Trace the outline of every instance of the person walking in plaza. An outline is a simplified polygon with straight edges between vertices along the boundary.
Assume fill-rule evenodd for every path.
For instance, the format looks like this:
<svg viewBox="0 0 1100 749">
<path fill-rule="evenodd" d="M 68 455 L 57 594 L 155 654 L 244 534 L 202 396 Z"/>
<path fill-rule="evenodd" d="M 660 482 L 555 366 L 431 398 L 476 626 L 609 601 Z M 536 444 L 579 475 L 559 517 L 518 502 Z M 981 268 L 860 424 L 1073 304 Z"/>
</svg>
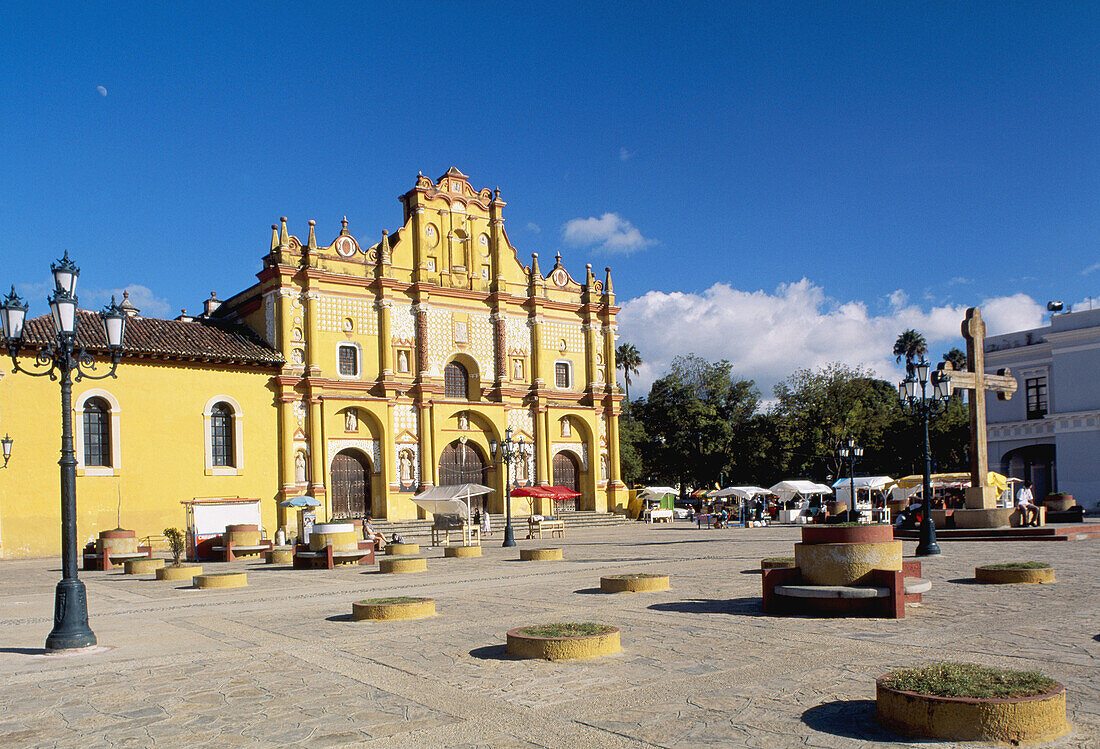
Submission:
<svg viewBox="0 0 1100 749">
<path fill-rule="evenodd" d="M 1032 481 L 1025 481 L 1022 488 L 1017 492 L 1016 499 L 1016 503 L 1021 515 L 1021 525 L 1026 526 L 1030 525 L 1039 526 L 1040 522 L 1040 511 L 1038 506 L 1034 502 L 1034 498 L 1031 489 L 1032 485 Z M 1029 516 L 1033 519 L 1029 521 Z"/>
<path fill-rule="evenodd" d="M 481 513 L 481 536 L 486 537 L 491 536 L 492 531 L 491 526 L 491 516 L 486 507 Z"/>
</svg>

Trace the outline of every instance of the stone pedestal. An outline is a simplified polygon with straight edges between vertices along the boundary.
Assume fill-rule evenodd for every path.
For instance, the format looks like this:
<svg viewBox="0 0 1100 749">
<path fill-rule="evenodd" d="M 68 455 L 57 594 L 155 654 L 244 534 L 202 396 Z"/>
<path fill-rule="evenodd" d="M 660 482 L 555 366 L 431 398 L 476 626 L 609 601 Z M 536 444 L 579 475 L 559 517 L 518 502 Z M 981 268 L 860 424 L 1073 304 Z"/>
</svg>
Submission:
<svg viewBox="0 0 1100 749">
<path fill-rule="evenodd" d="M 995 487 L 985 486 L 972 486 L 965 489 L 965 504 L 967 509 L 996 509 L 1000 494 Z"/>
</svg>

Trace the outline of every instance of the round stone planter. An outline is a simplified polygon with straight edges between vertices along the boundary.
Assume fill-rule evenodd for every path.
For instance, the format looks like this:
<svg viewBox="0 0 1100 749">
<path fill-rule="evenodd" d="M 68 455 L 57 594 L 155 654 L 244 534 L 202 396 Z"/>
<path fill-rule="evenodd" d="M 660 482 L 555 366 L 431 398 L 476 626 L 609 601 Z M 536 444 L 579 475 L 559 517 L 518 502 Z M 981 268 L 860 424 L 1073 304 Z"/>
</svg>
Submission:
<svg viewBox="0 0 1100 749">
<path fill-rule="evenodd" d="M 97 551 L 102 554 L 104 549 L 109 548 L 113 554 L 130 554 L 138 552 L 138 540 L 134 530 L 114 529 L 100 532 L 97 544 Z"/>
<path fill-rule="evenodd" d="M 795 560 L 793 557 L 787 558 L 778 558 L 766 558 L 761 560 L 761 570 L 780 568 L 791 568 L 795 567 Z"/>
<path fill-rule="evenodd" d="M 989 584 L 1042 584 L 1055 582 L 1054 568 L 1050 567 L 1023 569 L 1006 569 L 984 566 L 975 568 L 975 578 L 977 582 Z"/>
<path fill-rule="evenodd" d="M 247 586 L 247 580 L 246 573 L 240 572 L 231 572 L 227 573 L 215 573 L 198 575 L 194 577 L 194 587 L 202 589 L 218 589 L 244 587 Z"/>
<path fill-rule="evenodd" d="M 157 580 L 166 581 L 192 581 L 195 576 L 202 574 L 203 570 L 202 566 L 198 565 L 182 565 L 178 567 L 174 566 L 166 566 L 156 569 L 155 573 Z"/>
<path fill-rule="evenodd" d="M 883 676 L 876 684 L 877 722 L 887 729 L 907 736 L 941 740 L 989 742 L 1014 745 L 1047 742 L 1066 734 L 1070 730 L 1066 718 L 1065 689 L 1060 683 L 1048 693 L 1030 697 L 981 699 L 924 695 L 883 686 Z"/>
<path fill-rule="evenodd" d="M 1067 511 L 1073 509 L 1076 505 L 1073 495 L 1065 494 L 1049 495 L 1043 499 L 1042 504 L 1046 507 L 1048 511 Z"/>
<path fill-rule="evenodd" d="M 268 564 L 292 564 L 294 556 L 293 547 L 289 546 L 275 547 L 265 552 L 265 562 Z"/>
<path fill-rule="evenodd" d="M 382 598 L 361 600 L 353 603 L 353 619 L 357 621 L 366 620 L 386 621 L 416 619 L 434 616 L 436 612 L 434 599 L 425 598 L 396 597 L 391 599 Z"/>
<path fill-rule="evenodd" d="M 558 548 L 545 548 L 541 549 L 520 549 L 520 559 L 523 561 L 548 561 L 563 560 L 563 554 L 562 549 Z"/>
<path fill-rule="evenodd" d="M 797 542 L 794 546 L 796 565 L 800 570 L 803 584 L 825 586 L 846 586 L 870 584 L 873 570 L 902 570 L 902 541 L 892 541 L 883 543 L 822 543 L 811 545 Z"/>
<path fill-rule="evenodd" d="M 157 570 L 164 567 L 165 560 L 161 558 L 137 558 L 135 559 L 129 559 L 124 562 L 124 570 L 125 574 L 135 575 L 140 574 L 149 574 L 153 573 Z"/>
<path fill-rule="evenodd" d="M 620 629 L 608 626 L 605 632 L 598 634 L 567 637 L 543 637 L 525 634 L 526 626 L 507 631 L 506 654 L 516 658 L 549 660 L 553 661 L 590 659 L 621 652 L 620 637 Z"/>
<path fill-rule="evenodd" d="M 235 546 L 255 546 L 260 544 L 260 527 L 256 524 L 232 524 L 226 526 L 225 533 L 225 541 L 230 542 Z"/>
<path fill-rule="evenodd" d="M 606 593 L 641 592 L 661 591 L 670 589 L 670 580 L 668 575 L 656 574 L 636 574 L 632 575 L 621 575 L 601 577 L 600 582 L 601 590 Z"/>
<path fill-rule="evenodd" d="M 385 553 L 390 556 L 410 556 L 420 554 L 420 549 L 419 544 L 409 543 L 390 543 L 386 545 Z"/>
<path fill-rule="evenodd" d="M 387 557 L 379 560 L 379 571 L 383 573 L 408 573 L 423 572 L 427 570 L 427 566 L 426 559 L 422 557 Z"/>
<path fill-rule="evenodd" d="M 444 547 L 444 556 L 452 558 L 470 558 L 482 556 L 482 548 L 479 546 L 454 546 L 454 547 Z"/>
<path fill-rule="evenodd" d="M 893 527 L 889 525 L 856 525 L 852 526 L 808 525 L 801 528 L 802 543 L 806 545 L 856 543 L 861 544 L 894 542 Z"/>
<path fill-rule="evenodd" d="M 309 546 L 311 551 L 323 551 L 327 545 L 332 545 L 334 551 L 354 551 L 358 549 L 359 535 L 355 533 L 354 526 L 350 523 L 327 523 L 315 525 L 310 533 Z"/>
</svg>

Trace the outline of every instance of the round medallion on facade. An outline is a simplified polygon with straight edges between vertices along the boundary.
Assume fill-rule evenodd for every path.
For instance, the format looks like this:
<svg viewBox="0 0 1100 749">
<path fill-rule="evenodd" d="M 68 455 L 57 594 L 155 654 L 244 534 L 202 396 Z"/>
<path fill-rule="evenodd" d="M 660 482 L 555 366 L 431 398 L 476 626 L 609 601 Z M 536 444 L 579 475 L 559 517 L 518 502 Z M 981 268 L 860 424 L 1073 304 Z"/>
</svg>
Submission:
<svg viewBox="0 0 1100 749">
<path fill-rule="evenodd" d="M 351 257 L 356 251 L 356 245 L 353 239 L 347 236 L 342 236 L 337 239 L 335 243 L 335 248 L 338 254 L 344 257 Z"/>
<path fill-rule="evenodd" d="M 480 246 L 484 247 L 488 247 L 489 243 L 489 237 L 485 234 L 480 234 L 478 241 Z"/>
<path fill-rule="evenodd" d="M 552 274 L 551 278 L 556 285 L 560 287 L 564 287 L 568 280 L 568 273 L 562 268 L 557 268 Z"/>
<path fill-rule="evenodd" d="M 559 346 L 558 347 L 559 351 L 563 354 L 566 352 L 568 347 L 566 339 L 562 338 L 559 342 Z"/>
</svg>

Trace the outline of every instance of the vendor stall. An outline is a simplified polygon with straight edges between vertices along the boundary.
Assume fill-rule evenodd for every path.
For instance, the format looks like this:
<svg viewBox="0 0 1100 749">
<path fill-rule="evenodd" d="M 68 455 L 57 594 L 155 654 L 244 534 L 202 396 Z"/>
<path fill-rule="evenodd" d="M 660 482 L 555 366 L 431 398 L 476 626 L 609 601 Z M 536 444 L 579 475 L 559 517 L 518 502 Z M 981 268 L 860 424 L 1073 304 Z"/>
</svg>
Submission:
<svg viewBox="0 0 1100 749">
<path fill-rule="evenodd" d="M 782 506 L 780 519 L 789 522 L 804 522 L 807 517 L 806 510 L 815 504 L 820 505 L 824 496 L 834 494 L 831 487 L 806 480 L 786 480 L 776 484 L 769 489 L 771 493 L 777 495 Z"/>
<path fill-rule="evenodd" d="M 849 507 L 854 509 L 859 515 L 861 521 L 868 521 L 874 519 L 883 519 L 886 523 L 890 521 L 889 510 L 886 506 L 886 495 L 889 486 L 895 482 L 890 476 L 867 476 L 850 479 L 846 478 L 836 481 L 832 485 L 838 500 L 847 502 Z"/>
<path fill-rule="evenodd" d="M 445 538 L 444 544 L 449 544 L 450 532 L 459 532 L 464 546 L 480 545 L 480 527 L 472 522 L 471 502 L 473 498 L 487 494 L 495 490 L 483 485 L 469 483 L 464 484 L 433 487 L 412 498 L 413 502 L 433 516 L 432 545 L 438 545 L 438 540 L 441 536 Z"/>
<path fill-rule="evenodd" d="M 232 498 L 198 498 L 181 501 L 186 511 L 186 538 L 187 560 L 194 561 L 214 558 L 213 548 L 217 538 L 223 535 L 229 525 L 252 525 L 261 526 L 260 499 L 236 497 Z"/>
</svg>

